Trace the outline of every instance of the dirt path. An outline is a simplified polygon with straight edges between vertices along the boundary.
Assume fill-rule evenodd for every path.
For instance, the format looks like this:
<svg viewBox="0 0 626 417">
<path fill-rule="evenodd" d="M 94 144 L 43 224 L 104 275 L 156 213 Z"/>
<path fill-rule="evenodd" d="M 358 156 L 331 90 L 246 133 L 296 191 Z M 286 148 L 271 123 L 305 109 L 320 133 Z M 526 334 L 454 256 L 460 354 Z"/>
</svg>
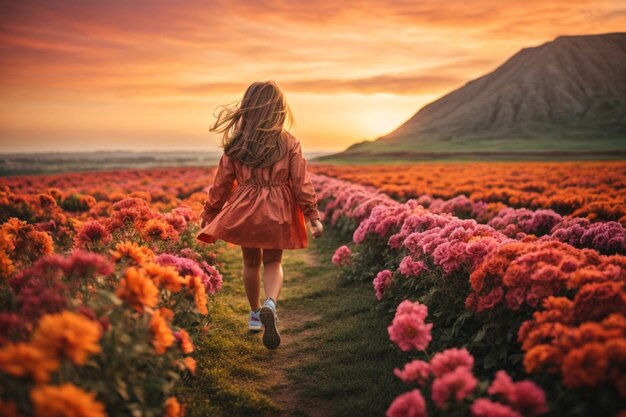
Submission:
<svg viewBox="0 0 626 417">
<path fill-rule="evenodd" d="M 383 415 L 392 399 L 407 388 L 393 374 L 393 368 L 406 363 L 406 356 L 390 343 L 386 329 L 390 320 L 387 310 L 376 303 L 372 286 L 368 283 L 342 283 L 339 270 L 329 261 L 338 242 L 312 240 L 308 249 L 285 251 L 283 257 L 284 283 L 277 307 L 281 345 L 277 350 L 267 350 L 262 343 L 262 334 L 247 331 L 249 309 L 241 279 L 242 261 L 240 247 L 228 246 L 218 253 L 224 278 L 224 287 L 210 306 L 212 321 L 210 332 L 198 343 L 196 357 L 199 362 L 199 373 L 181 388 L 182 399 L 189 403 L 189 417 L 212 415 L 233 417 L 244 416 L 318 417 L 356 415 L 364 417 Z"/>
<path fill-rule="evenodd" d="M 279 328 L 281 335 L 281 346 L 276 350 L 268 352 L 268 364 L 272 369 L 274 376 L 269 394 L 273 400 L 282 410 L 282 416 L 298 416 L 321 417 L 333 414 L 329 406 L 318 401 L 312 402 L 308 400 L 306 394 L 289 378 L 289 371 L 307 362 L 316 360 L 317 354 L 307 349 L 307 341 L 320 334 L 320 315 L 308 309 L 299 301 L 303 298 L 308 298 L 317 286 L 312 280 L 316 279 L 316 272 L 320 270 L 320 261 L 311 249 L 306 250 L 284 251 L 283 264 L 285 280 L 278 304 Z"/>
</svg>

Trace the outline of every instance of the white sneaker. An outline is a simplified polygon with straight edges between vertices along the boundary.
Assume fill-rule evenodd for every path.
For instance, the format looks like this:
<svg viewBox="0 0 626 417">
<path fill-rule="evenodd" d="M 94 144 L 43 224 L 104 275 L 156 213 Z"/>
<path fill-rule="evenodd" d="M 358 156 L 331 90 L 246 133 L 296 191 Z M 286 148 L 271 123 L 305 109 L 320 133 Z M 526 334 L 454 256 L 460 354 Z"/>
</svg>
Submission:
<svg viewBox="0 0 626 417">
<path fill-rule="evenodd" d="M 256 332 L 261 330 L 262 328 L 262 324 L 260 320 L 260 309 L 256 311 L 250 311 L 250 317 L 248 325 L 250 331 L 254 331 Z"/>
<path fill-rule="evenodd" d="M 280 335 L 277 326 L 278 320 L 276 312 L 276 304 L 272 298 L 267 298 L 260 310 L 260 320 L 264 327 L 263 342 L 264 346 L 269 349 L 276 349 L 280 344 Z"/>
</svg>

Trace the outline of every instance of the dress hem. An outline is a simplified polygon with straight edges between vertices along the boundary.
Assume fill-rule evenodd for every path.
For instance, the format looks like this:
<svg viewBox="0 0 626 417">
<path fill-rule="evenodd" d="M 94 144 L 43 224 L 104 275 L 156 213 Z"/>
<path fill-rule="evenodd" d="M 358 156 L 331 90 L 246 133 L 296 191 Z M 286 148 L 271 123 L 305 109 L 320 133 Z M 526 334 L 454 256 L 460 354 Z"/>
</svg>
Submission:
<svg viewBox="0 0 626 417">
<path fill-rule="evenodd" d="M 287 249 L 291 250 L 298 249 L 306 249 L 309 247 L 308 242 L 303 246 L 277 247 L 270 248 L 266 247 L 262 247 L 254 245 L 249 245 L 244 243 L 235 241 L 235 239 L 220 237 L 216 235 L 212 235 L 201 231 L 196 235 L 196 239 L 201 242 L 207 244 L 215 244 L 217 240 L 219 240 L 244 247 L 254 248 L 269 249 Z"/>
</svg>

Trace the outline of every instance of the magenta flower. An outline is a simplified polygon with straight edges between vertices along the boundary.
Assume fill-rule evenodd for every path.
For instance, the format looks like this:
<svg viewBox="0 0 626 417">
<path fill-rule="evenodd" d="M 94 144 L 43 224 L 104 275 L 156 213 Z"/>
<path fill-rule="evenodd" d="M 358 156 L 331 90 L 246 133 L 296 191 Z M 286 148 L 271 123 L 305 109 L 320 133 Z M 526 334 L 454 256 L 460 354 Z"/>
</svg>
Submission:
<svg viewBox="0 0 626 417">
<path fill-rule="evenodd" d="M 478 381 L 473 375 L 469 368 L 461 366 L 436 378 L 433 383 L 432 388 L 432 399 L 439 408 L 443 408 L 447 401 L 461 401 L 471 394 L 476 386 Z"/>
<path fill-rule="evenodd" d="M 426 403 L 421 393 L 417 388 L 413 390 L 400 395 L 393 400 L 386 413 L 386 417 L 427 417 Z"/>
</svg>

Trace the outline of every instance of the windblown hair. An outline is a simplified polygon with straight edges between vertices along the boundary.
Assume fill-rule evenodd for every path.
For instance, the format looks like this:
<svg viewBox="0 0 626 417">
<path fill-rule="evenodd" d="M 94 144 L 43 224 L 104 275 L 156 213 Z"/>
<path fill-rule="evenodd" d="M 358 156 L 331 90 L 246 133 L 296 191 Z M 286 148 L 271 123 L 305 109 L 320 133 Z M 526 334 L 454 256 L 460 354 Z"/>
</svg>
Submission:
<svg viewBox="0 0 626 417">
<path fill-rule="evenodd" d="M 224 108 L 218 114 L 216 122 L 210 127 L 210 131 L 223 133 L 221 146 L 228 157 L 241 163 L 255 168 L 269 166 L 284 157 L 287 152 L 287 133 L 284 129 L 284 124 L 287 117 L 289 118 L 289 127 L 293 124 L 293 115 L 278 84 L 272 80 L 264 82 L 254 82 L 248 87 L 239 106 L 220 106 Z"/>
</svg>

